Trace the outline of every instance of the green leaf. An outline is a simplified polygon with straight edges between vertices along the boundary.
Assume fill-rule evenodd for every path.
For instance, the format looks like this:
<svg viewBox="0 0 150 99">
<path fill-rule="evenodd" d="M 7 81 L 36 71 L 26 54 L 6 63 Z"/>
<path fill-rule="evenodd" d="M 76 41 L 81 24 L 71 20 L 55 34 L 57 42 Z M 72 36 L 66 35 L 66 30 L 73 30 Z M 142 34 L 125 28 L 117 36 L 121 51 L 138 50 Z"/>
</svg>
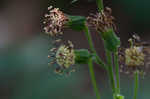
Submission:
<svg viewBox="0 0 150 99">
<path fill-rule="evenodd" d="M 75 50 L 76 59 L 76 63 L 79 64 L 87 64 L 90 57 L 91 57 L 91 53 L 86 49 L 82 49 L 78 50 Z"/>
<path fill-rule="evenodd" d="M 67 25 L 72 29 L 78 31 L 82 31 L 84 29 L 85 25 L 86 18 L 82 16 L 67 16 L 69 17 L 69 21 Z"/>
</svg>

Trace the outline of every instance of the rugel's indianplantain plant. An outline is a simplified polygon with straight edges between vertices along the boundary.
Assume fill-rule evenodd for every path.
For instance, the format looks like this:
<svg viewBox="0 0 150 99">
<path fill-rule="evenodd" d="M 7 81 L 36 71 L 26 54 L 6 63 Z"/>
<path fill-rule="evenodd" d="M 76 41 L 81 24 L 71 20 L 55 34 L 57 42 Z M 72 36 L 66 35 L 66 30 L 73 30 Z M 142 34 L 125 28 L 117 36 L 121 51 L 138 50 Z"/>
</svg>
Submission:
<svg viewBox="0 0 150 99">
<path fill-rule="evenodd" d="M 45 18 L 43 23 L 44 25 L 44 29 L 45 33 L 49 35 L 51 37 L 55 38 L 55 43 L 59 43 L 60 46 L 56 46 L 55 48 L 50 49 L 50 55 L 47 57 L 51 59 L 50 64 L 50 65 L 54 66 L 53 63 L 57 64 L 59 65 L 55 68 L 55 72 L 59 74 L 69 74 L 72 72 L 74 72 L 76 67 L 75 64 L 88 64 L 93 87 L 97 97 L 97 99 L 101 99 L 100 94 L 97 85 L 95 77 L 95 75 L 93 67 L 93 62 L 97 64 L 102 68 L 107 71 L 111 86 L 113 95 L 112 98 L 115 99 L 124 99 L 124 95 L 121 95 L 120 84 L 120 76 L 119 72 L 123 72 L 127 74 L 134 74 L 135 78 L 135 85 L 133 99 L 137 99 L 139 75 L 143 75 L 145 74 L 145 70 L 149 67 L 150 63 L 150 57 L 149 59 L 150 53 L 150 46 L 144 42 L 145 43 L 141 42 L 140 37 L 136 35 L 133 35 L 133 39 L 129 39 L 130 44 L 131 45 L 127 48 L 120 47 L 120 38 L 115 34 L 116 27 L 114 23 L 114 18 L 112 15 L 112 11 L 109 7 L 104 8 L 102 0 L 97 0 L 98 10 L 97 14 L 92 14 L 88 17 L 87 18 L 83 16 L 73 16 L 66 14 L 59 10 L 59 8 L 52 8 L 52 6 L 48 7 L 48 14 L 45 14 Z M 57 38 L 59 39 L 56 38 L 63 35 L 63 29 L 65 28 L 69 28 L 76 31 L 80 31 L 84 32 L 88 42 L 89 43 L 90 51 L 86 49 L 74 49 L 74 46 L 71 41 L 67 41 L 67 43 L 63 43 L 66 42 L 61 40 L 63 39 Z M 89 27 L 91 28 L 94 27 L 103 41 L 106 55 L 107 62 L 105 62 L 100 58 L 95 49 L 90 32 Z"/>
</svg>

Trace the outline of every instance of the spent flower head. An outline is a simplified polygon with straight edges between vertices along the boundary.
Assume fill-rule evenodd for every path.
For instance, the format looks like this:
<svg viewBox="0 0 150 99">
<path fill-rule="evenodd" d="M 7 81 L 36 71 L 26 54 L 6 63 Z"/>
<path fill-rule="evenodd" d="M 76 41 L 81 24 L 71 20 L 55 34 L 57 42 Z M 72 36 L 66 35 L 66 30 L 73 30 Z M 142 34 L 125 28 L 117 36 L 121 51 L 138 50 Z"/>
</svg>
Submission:
<svg viewBox="0 0 150 99">
<path fill-rule="evenodd" d="M 146 43 L 142 43 L 140 40 L 139 36 L 133 35 L 133 39 L 129 39 L 130 45 L 128 48 L 120 48 L 119 52 L 119 56 L 120 70 L 122 72 L 124 72 L 128 74 L 132 74 L 136 71 L 138 71 L 142 74 L 145 74 L 146 70 L 150 65 L 150 47 L 148 46 L 143 45 Z M 149 48 L 149 52 L 148 50 Z"/>
<path fill-rule="evenodd" d="M 61 45 L 57 48 L 53 48 L 50 50 L 54 53 L 53 57 L 54 55 L 52 62 L 51 61 L 52 65 L 54 63 L 58 64 L 58 66 L 55 71 L 57 72 L 55 73 L 62 73 L 70 69 L 72 69 L 71 72 L 73 69 L 74 67 L 73 66 L 75 63 L 75 56 L 76 58 L 72 42 L 68 41 L 67 44 L 63 44 Z M 49 55 L 49 58 L 52 58 L 52 55 Z M 69 70 L 68 72 L 70 72 Z"/>
<path fill-rule="evenodd" d="M 87 22 L 88 20 L 89 25 L 91 25 L 95 27 L 97 31 L 104 33 L 105 32 L 109 29 L 113 29 L 114 28 L 115 30 L 115 25 L 113 21 L 114 21 L 114 17 L 110 14 L 112 14 L 112 12 L 111 8 L 106 7 L 105 9 L 100 12 L 95 14 L 91 14 L 91 16 L 87 17 Z"/>
<path fill-rule="evenodd" d="M 68 17 L 61 11 L 60 12 L 59 8 L 54 8 L 51 6 L 49 7 L 48 8 L 48 12 L 49 13 L 45 14 L 45 18 L 43 24 L 45 25 L 44 28 L 45 33 L 50 34 L 48 35 L 55 36 L 61 34 L 63 34 L 62 30 L 67 22 L 68 21 Z"/>
</svg>

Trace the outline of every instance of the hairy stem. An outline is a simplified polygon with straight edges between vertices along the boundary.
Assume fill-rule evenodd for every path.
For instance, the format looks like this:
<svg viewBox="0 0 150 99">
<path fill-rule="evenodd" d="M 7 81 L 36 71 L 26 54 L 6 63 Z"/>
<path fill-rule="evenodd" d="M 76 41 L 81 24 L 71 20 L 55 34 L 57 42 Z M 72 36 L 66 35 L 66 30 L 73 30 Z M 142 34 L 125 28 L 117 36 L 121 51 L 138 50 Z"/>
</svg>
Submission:
<svg viewBox="0 0 150 99">
<path fill-rule="evenodd" d="M 88 66 L 89 66 L 89 70 L 90 74 L 93 87 L 96 94 L 97 99 L 100 99 L 100 95 L 98 89 L 96 82 L 94 71 L 93 66 L 92 59 L 89 59 Z"/>
<path fill-rule="evenodd" d="M 138 91 L 139 79 L 139 71 L 136 71 L 134 77 L 135 75 L 134 84 L 134 95 L 133 99 L 137 99 Z"/>
</svg>

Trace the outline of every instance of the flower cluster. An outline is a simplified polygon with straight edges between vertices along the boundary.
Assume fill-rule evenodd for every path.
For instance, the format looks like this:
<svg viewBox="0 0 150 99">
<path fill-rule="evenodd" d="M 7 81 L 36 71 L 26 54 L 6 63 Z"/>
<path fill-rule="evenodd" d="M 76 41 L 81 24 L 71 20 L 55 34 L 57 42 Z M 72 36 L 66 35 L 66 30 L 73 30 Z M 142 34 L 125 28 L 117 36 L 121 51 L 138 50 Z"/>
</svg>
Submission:
<svg viewBox="0 0 150 99">
<path fill-rule="evenodd" d="M 141 47 L 133 46 L 135 47 L 127 48 L 125 51 L 125 64 L 129 66 L 143 66 L 144 65 L 145 53 L 144 55 L 143 51 L 142 47 Z"/>
<path fill-rule="evenodd" d="M 73 44 L 71 42 L 67 42 L 70 44 L 68 46 L 64 45 L 61 45 L 58 49 L 56 55 L 56 62 L 61 66 L 63 66 L 63 68 L 68 68 L 72 65 L 75 64 L 75 55 L 73 47 Z"/>
<path fill-rule="evenodd" d="M 136 71 L 138 71 L 142 74 L 145 74 L 147 68 L 149 67 L 150 63 L 149 64 L 150 58 L 150 54 L 148 50 L 150 50 L 149 46 L 145 46 L 144 43 L 141 42 L 139 36 L 133 35 L 133 39 L 129 39 L 130 45 L 130 47 L 128 48 L 120 48 L 119 52 L 119 56 L 120 70 L 122 72 L 124 72 L 128 74 L 132 74 Z"/>
<path fill-rule="evenodd" d="M 52 6 L 48 7 L 48 12 L 49 10 L 48 14 L 45 14 L 45 18 L 43 24 L 45 25 L 44 28 L 45 33 L 50 34 L 48 35 L 55 36 L 61 34 L 63 34 L 62 30 L 68 20 L 68 17 L 66 16 L 65 15 L 62 11 L 59 10 L 59 8 L 52 8 Z"/>
<path fill-rule="evenodd" d="M 116 33 L 116 28 L 114 22 L 114 17 L 110 14 L 112 14 L 112 10 L 110 8 L 106 7 L 105 9 L 95 15 L 91 15 L 90 17 L 87 17 L 87 21 L 89 26 L 91 25 L 92 26 L 95 28 L 96 28 L 97 31 L 103 40 L 105 44 L 105 48 L 110 51 L 112 52 L 116 52 L 118 48 L 120 45 L 120 38 L 116 35 L 115 31 Z"/>
<path fill-rule="evenodd" d="M 68 41 L 67 44 L 63 44 L 61 45 L 57 48 L 52 48 L 51 50 L 54 54 L 54 55 L 53 59 L 51 63 L 53 63 L 54 65 L 54 63 L 58 64 L 58 66 L 55 71 L 57 72 L 55 73 L 64 73 L 65 70 L 72 68 L 75 63 L 75 56 L 76 58 L 75 53 L 73 47 L 74 47 L 72 43 L 73 42 Z M 49 57 L 50 58 L 52 58 L 50 54 Z"/>
<path fill-rule="evenodd" d="M 104 33 L 105 32 L 109 29 L 115 28 L 115 26 L 113 20 L 114 22 L 114 17 L 110 14 L 112 14 L 112 10 L 110 8 L 106 7 L 105 10 L 103 10 L 95 15 L 96 14 L 91 14 L 91 16 L 87 17 L 87 20 L 89 24 L 95 27 L 97 31 Z"/>
<path fill-rule="evenodd" d="M 53 67 L 55 67 L 55 72 L 61 74 L 65 72 L 69 73 L 70 72 L 74 71 L 74 67 L 73 66 L 75 63 L 75 58 L 76 58 L 75 54 L 74 47 L 71 41 L 68 41 L 66 45 L 62 40 L 59 35 L 62 35 L 63 34 L 63 30 L 66 25 L 69 21 L 69 19 L 63 12 L 58 9 L 60 8 L 54 8 L 51 6 L 49 7 L 48 8 L 48 14 L 45 14 L 44 23 L 43 21 L 44 27 L 44 29 L 45 33 L 49 35 L 54 37 L 53 39 L 55 40 L 53 45 L 55 46 L 54 48 L 50 49 L 50 55 L 48 55 L 48 58 L 50 58 L 50 62 L 51 66 L 53 63 Z M 64 43 L 62 44 L 60 46 L 60 43 Z M 59 46 L 57 45 L 58 43 L 59 45 Z M 57 65 L 56 67 L 54 66 Z"/>
</svg>

